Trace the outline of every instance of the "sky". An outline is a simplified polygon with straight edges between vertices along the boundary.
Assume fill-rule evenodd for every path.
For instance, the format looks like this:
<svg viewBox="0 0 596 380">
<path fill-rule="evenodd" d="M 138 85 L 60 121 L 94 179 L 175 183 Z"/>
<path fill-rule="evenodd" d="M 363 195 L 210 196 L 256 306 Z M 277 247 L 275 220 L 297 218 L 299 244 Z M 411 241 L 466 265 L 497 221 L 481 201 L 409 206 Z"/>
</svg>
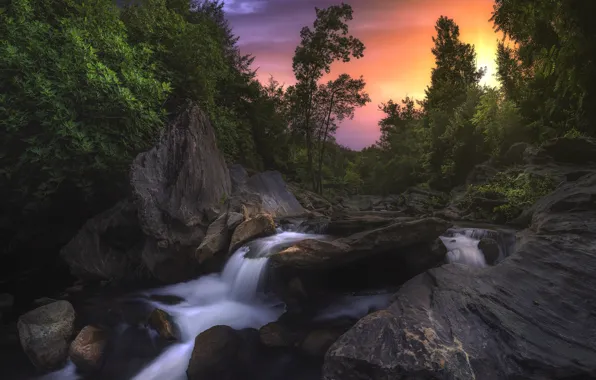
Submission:
<svg viewBox="0 0 596 380">
<path fill-rule="evenodd" d="M 435 62 L 431 52 L 435 21 L 442 15 L 453 18 L 460 28 L 460 39 L 475 46 L 478 66 L 488 68 L 482 83 L 496 86 L 495 71 L 495 54 L 498 36 L 494 31 L 490 20 L 494 0 L 343 0 L 354 9 L 353 19 L 349 24 L 351 34 L 361 40 L 366 46 L 363 58 L 346 63 L 337 63 L 332 66 L 332 72 L 323 80 L 331 80 L 343 72 L 355 77 L 363 76 L 367 84 L 366 89 L 372 101 L 366 106 L 356 110 L 354 119 L 343 122 L 337 132 L 337 142 L 356 150 L 372 145 L 380 135 L 378 122 L 384 115 L 378 108 L 380 104 L 391 99 L 399 101 L 406 96 L 421 99 L 430 81 L 430 74 Z M 340 3 L 340 0 L 226 0 L 226 10 L 235 34 L 240 37 L 239 43 L 242 53 L 251 53 L 256 57 L 253 66 L 258 69 L 258 78 L 265 83 L 271 75 L 279 82 L 288 85 L 295 83 L 292 67 L 292 59 L 296 46 L 300 43 L 299 32 L 303 26 L 312 26 L 315 18 L 315 7 L 323 8 Z"/>
</svg>

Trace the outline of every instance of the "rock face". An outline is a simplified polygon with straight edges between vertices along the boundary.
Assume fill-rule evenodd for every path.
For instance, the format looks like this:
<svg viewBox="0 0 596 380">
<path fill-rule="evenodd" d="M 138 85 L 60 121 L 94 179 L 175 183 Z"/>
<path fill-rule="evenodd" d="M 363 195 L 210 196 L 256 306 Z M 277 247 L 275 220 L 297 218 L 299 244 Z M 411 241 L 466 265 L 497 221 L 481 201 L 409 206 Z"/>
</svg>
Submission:
<svg viewBox="0 0 596 380">
<path fill-rule="evenodd" d="M 207 233 L 204 239 L 196 251 L 196 258 L 199 264 L 211 259 L 226 252 L 229 245 L 233 229 L 237 226 L 232 226 L 237 222 L 232 220 L 231 226 L 228 222 L 229 216 L 227 212 L 219 216 L 215 221 L 211 223 L 207 230 Z M 242 214 L 232 213 L 238 215 L 242 218 Z"/>
<path fill-rule="evenodd" d="M 66 301 L 58 301 L 35 309 L 21 316 L 18 321 L 17 326 L 21 345 L 28 357 L 35 366 L 42 369 L 53 369 L 58 368 L 64 364 L 68 355 L 69 346 L 74 332 L 75 311 L 70 303 Z"/>
<path fill-rule="evenodd" d="M 276 231 L 274 222 L 270 214 L 262 213 L 244 221 L 234 230 L 229 248 L 229 252 L 232 253 L 249 241 L 261 237 L 269 236 L 275 234 Z"/>
<path fill-rule="evenodd" d="M 106 349 L 108 342 L 108 337 L 106 332 L 94 326 L 85 326 L 70 345 L 69 356 L 72 362 L 76 365 L 77 369 L 83 372 L 95 372 L 100 370 L 105 360 Z"/>
<path fill-rule="evenodd" d="M 444 265 L 419 275 L 402 286 L 388 309 L 374 313 L 362 319 L 333 345 L 326 354 L 323 377 L 327 380 L 372 379 L 478 379 L 489 380 L 522 379 L 587 379 L 596 377 L 596 327 L 594 320 L 596 277 L 596 175 L 590 174 L 573 183 L 565 184 L 535 204 L 531 227 L 520 234 L 516 252 L 498 265 L 482 269 L 474 269 L 455 264 Z"/>
<path fill-rule="evenodd" d="M 238 331 L 227 326 L 219 325 L 205 331 L 196 337 L 194 347 L 187 371 L 188 380 L 216 379 L 221 380 L 238 380 L 251 378 L 250 374 L 254 371 L 253 367 L 258 356 L 255 349 L 258 345 L 258 331 L 249 329 Z"/>
<path fill-rule="evenodd" d="M 132 165 L 130 176 L 134 199 L 137 206 L 139 223 L 145 234 L 149 237 L 143 253 L 143 261 L 154 276 L 167 282 L 178 273 L 188 273 L 188 269 L 193 267 L 192 262 L 195 248 L 202 242 L 206 228 L 219 212 L 218 208 L 226 197 L 231 193 L 231 184 L 227 166 L 223 156 L 217 147 L 214 131 L 206 115 L 196 106 L 189 106 L 169 127 L 157 145 L 149 151 L 138 155 Z"/>
</svg>

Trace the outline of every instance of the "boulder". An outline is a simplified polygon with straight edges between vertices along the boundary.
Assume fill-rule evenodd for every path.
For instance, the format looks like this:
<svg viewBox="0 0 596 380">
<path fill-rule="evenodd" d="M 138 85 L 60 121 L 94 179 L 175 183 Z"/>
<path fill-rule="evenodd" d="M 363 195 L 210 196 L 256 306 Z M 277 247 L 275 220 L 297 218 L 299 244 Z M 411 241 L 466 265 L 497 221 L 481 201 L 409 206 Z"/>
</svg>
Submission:
<svg viewBox="0 0 596 380">
<path fill-rule="evenodd" d="M 226 224 L 229 231 L 233 231 L 236 227 L 244 221 L 244 215 L 240 213 L 234 212 L 229 212 Z"/>
<path fill-rule="evenodd" d="M 89 280 L 106 279 L 124 279 L 135 273 L 135 269 L 141 266 L 141 255 L 144 244 L 145 237 L 138 224 L 136 205 L 128 200 L 124 200 L 107 210 L 88 220 L 74 237 L 60 252 L 61 258 L 69 265 L 71 273 L 78 278 Z"/>
<path fill-rule="evenodd" d="M 587 379 L 596 377 L 596 325 L 593 318 L 596 301 L 596 202 L 596 175 L 588 175 L 575 182 L 563 185 L 536 203 L 530 228 L 520 233 L 516 251 L 499 265 L 481 269 L 452 264 L 432 269 L 415 277 L 401 287 L 388 308 L 365 317 L 339 339 L 327 352 L 323 371 L 325 380 L 402 379 L 418 378 L 503 380 L 508 379 Z"/>
<path fill-rule="evenodd" d="M 213 128 L 205 113 L 196 105 L 189 104 L 185 110 L 171 123 L 155 147 L 148 151 L 138 155 L 133 162 L 130 174 L 134 200 L 137 206 L 139 223 L 144 233 L 152 238 L 146 242 L 142 260 L 154 276 L 165 282 L 187 279 L 192 276 L 193 272 L 191 263 L 197 246 L 201 243 L 208 225 L 215 219 L 225 199 L 231 192 L 231 181 L 224 157 L 218 149 Z"/>
<path fill-rule="evenodd" d="M 421 217 L 420 216 L 432 215 L 433 211 L 445 207 L 449 196 L 442 192 L 418 187 L 413 187 L 408 189 L 402 194 L 403 200 L 403 211 L 408 215 Z"/>
<path fill-rule="evenodd" d="M 230 254 L 234 252 L 243 245 L 251 240 L 261 237 L 269 236 L 275 234 L 276 232 L 275 224 L 271 216 L 272 215 L 262 213 L 246 220 L 243 222 L 235 229 L 231 239 L 229 250 Z"/>
<path fill-rule="evenodd" d="M 170 315 L 166 312 L 160 309 L 154 309 L 151 313 L 148 318 L 148 326 L 155 330 L 161 338 L 167 341 L 177 341 L 180 337 L 180 333 L 175 323 Z"/>
<path fill-rule="evenodd" d="M 491 238 L 482 238 L 479 242 L 478 247 L 482 252 L 485 258 L 486 263 L 489 265 L 494 265 L 497 260 L 498 260 L 500 253 L 499 245 L 497 241 Z"/>
<path fill-rule="evenodd" d="M 299 346 L 303 352 L 310 356 L 322 358 L 335 341 L 346 331 L 342 329 L 318 329 L 309 332 Z"/>
<path fill-rule="evenodd" d="M 231 237 L 231 232 L 228 223 L 228 213 L 223 213 L 213 222 L 208 227 L 206 235 L 204 239 L 197 249 L 195 254 L 197 260 L 200 264 L 212 258 L 217 255 L 227 252 Z"/>
<path fill-rule="evenodd" d="M 35 366 L 42 369 L 55 369 L 61 367 L 65 362 L 67 358 L 70 343 L 74 333 L 75 312 L 71 304 L 66 301 L 57 301 L 30 311 L 18 318 L 17 327 L 21 345 L 24 351 Z"/>
<path fill-rule="evenodd" d="M 331 202 L 323 196 L 309 190 L 307 190 L 295 184 L 288 184 L 288 190 L 293 193 L 303 208 L 312 211 L 317 211 L 322 213 L 327 214 L 331 212 L 332 206 Z"/>
<path fill-rule="evenodd" d="M 238 331 L 227 326 L 217 325 L 203 332 L 196 337 L 187 372 L 188 380 L 216 379 L 221 380 L 243 380 L 251 377 L 255 370 L 254 366 L 257 360 L 258 334 L 255 330 L 250 329 Z"/>
<path fill-rule="evenodd" d="M 70 345 L 69 354 L 70 359 L 80 372 L 95 372 L 100 370 L 104 363 L 105 359 L 106 350 L 108 343 L 108 336 L 106 332 L 99 328 L 92 326 L 85 326 L 79 333 L 75 339 Z"/>
<path fill-rule="evenodd" d="M 422 219 L 399 221 L 385 227 L 354 234 L 348 237 L 337 239 L 332 241 L 308 239 L 302 241 L 270 257 L 272 264 L 278 267 L 286 267 L 315 269 L 346 264 L 370 256 L 386 252 L 406 253 L 410 251 L 400 250 L 400 249 L 420 244 L 431 244 L 437 237 L 451 226 L 449 222 L 436 218 L 426 218 Z"/>
</svg>

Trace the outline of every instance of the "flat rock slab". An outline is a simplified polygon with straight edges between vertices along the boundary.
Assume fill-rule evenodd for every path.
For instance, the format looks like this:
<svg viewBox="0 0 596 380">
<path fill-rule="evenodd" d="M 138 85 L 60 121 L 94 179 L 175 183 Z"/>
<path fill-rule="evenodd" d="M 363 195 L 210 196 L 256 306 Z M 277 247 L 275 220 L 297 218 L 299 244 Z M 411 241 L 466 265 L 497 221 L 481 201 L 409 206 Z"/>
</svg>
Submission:
<svg viewBox="0 0 596 380">
<path fill-rule="evenodd" d="M 596 234 L 596 175 L 591 175 L 572 183 L 564 185 L 538 202 L 535 208 L 531 228 L 520 234 L 520 241 L 514 254 L 495 267 L 475 269 L 456 264 L 445 265 L 419 275 L 402 286 L 390 307 L 365 317 L 335 343 L 327 352 L 324 367 L 324 380 L 405 379 L 471 379 L 494 380 L 517 379 L 587 379 L 596 377 Z"/>
</svg>

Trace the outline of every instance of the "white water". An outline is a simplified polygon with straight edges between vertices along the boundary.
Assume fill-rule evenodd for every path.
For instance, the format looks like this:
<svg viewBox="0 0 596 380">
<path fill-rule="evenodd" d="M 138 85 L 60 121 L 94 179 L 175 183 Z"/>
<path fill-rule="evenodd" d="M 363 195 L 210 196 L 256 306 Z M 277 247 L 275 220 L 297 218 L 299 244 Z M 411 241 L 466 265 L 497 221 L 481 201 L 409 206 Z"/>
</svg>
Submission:
<svg viewBox="0 0 596 380">
<path fill-rule="evenodd" d="M 440 238 L 447 249 L 447 259 L 449 263 L 459 263 L 475 267 L 485 267 L 487 266 L 484 255 L 478 247 L 480 239 L 473 229 L 466 229 L 455 232 L 453 236 L 449 237 L 445 236 L 441 236 Z"/>
<path fill-rule="evenodd" d="M 259 289 L 267 267 L 268 256 L 284 247 L 305 239 L 321 239 L 326 237 L 320 235 L 291 232 L 281 232 L 275 235 L 257 240 L 239 249 L 230 257 L 221 274 L 207 275 L 194 280 L 148 291 L 141 295 L 148 297 L 154 295 L 174 295 L 185 300 L 173 306 L 152 300 L 146 302 L 169 313 L 178 327 L 181 335 L 181 343 L 172 345 L 135 376 L 132 380 L 186 380 L 186 371 L 193 347 L 195 336 L 215 325 L 227 325 L 235 329 L 258 328 L 270 322 L 277 320 L 284 311 L 284 305 L 280 302 L 266 299 Z M 379 309 L 387 305 L 390 296 L 386 295 L 348 296 L 342 298 L 322 311 L 316 319 L 323 320 L 344 316 L 359 317 L 366 315 L 371 308 Z M 73 380 L 78 378 L 71 362 L 61 370 L 44 376 L 38 380 Z"/>
</svg>

